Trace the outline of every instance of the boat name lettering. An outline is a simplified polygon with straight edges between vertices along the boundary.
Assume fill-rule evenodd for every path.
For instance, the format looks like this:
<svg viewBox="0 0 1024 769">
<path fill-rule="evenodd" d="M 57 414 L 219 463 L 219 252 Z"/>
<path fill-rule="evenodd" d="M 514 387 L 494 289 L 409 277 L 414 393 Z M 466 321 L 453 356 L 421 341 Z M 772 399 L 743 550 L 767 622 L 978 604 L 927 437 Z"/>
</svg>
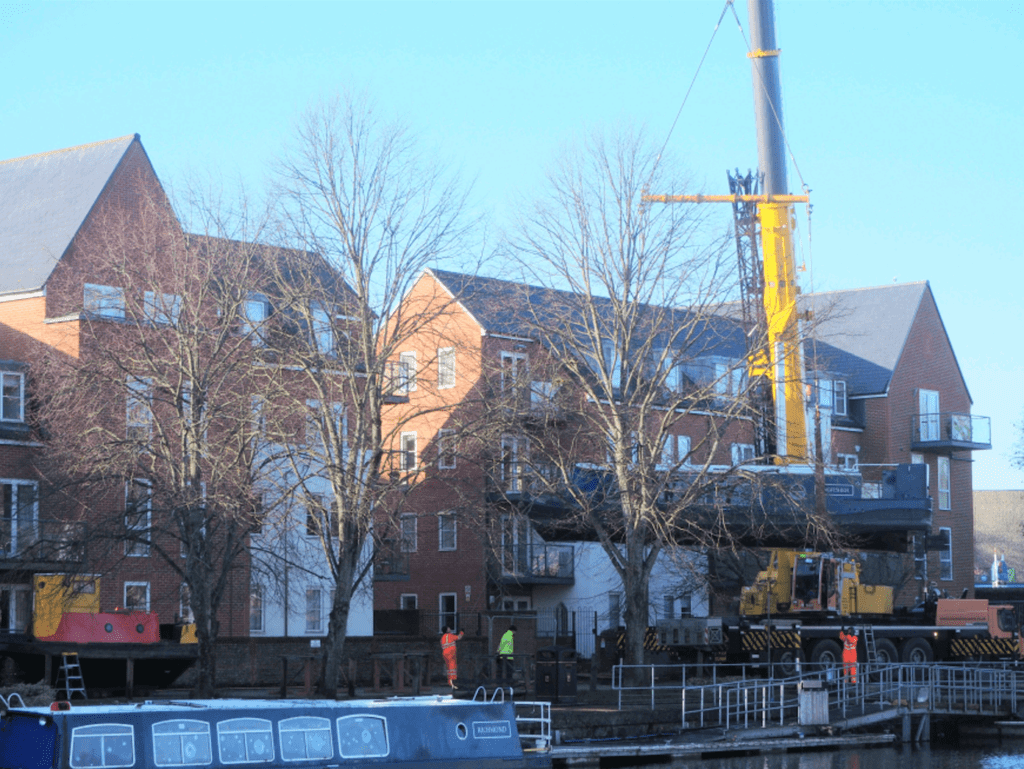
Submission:
<svg viewBox="0 0 1024 769">
<path fill-rule="evenodd" d="M 486 722 L 473 722 L 473 735 L 475 739 L 484 739 L 507 738 L 511 736 L 512 732 L 510 721 L 488 721 Z"/>
</svg>

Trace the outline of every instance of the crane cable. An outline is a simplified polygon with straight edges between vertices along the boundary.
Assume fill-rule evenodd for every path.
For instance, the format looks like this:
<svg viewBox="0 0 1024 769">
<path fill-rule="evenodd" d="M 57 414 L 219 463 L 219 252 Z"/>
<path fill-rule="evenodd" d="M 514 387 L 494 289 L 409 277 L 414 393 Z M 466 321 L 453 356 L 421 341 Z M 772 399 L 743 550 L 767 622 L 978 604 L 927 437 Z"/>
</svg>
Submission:
<svg viewBox="0 0 1024 769">
<path fill-rule="evenodd" d="M 725 5 L 719 18 L 712 32 L 711 36 L 694 74 L 677 113 L 668 132 L 664 143 L 656 158 L 656 164 L 661 158 L 673 133 L 704 62 L 709 52 L 714 39 L 729 7 L 733 5 L 734 0 L 726 0 Z"/>
</svg>

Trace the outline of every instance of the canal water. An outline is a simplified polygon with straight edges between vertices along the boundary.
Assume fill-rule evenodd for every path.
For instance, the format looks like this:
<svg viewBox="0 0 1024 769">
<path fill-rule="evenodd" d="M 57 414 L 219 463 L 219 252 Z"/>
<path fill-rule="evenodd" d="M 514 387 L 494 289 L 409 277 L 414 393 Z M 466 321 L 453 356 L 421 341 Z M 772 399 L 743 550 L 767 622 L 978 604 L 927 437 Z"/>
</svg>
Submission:
<svg viewBox="0 0 1024 769">
<path fill-rule="evenodd" d="M 670 766 L 674 769 L 1024 769 L 1024 742 L 1015 741 L 984 747 L 951 747 L 938 745 L 914 748 L 910 747 L 876 748 L 798 753 L 769 754 L 727 758 L 679 759 L 670 764 L 650 764 L 643 767 Z"/>
</svg>

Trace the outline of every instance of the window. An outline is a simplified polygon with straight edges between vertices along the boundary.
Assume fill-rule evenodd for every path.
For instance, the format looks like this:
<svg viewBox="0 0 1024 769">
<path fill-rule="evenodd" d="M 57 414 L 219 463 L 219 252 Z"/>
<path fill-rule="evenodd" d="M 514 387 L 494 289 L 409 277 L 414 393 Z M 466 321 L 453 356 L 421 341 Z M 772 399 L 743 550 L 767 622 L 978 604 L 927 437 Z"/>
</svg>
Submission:
<svg viewBox="0 0 1024 769">
<path fill-rule="evenodd" d="M 919 440 L 924 441 L 938 441 L 940 437 L 940 422 L 939 391 L 920 389 L 919 394 Z"/>
<path fill-rule="evenodd" d="M 833 401 L 834 399 L 833 413 L 837 416 L 846 416 L 848 413 L 847 391 L 846 382 L 842 380 L 835 380 L 832 382 L 833 390 Z"/>
<path fill-rule="evenodd" d="M 402 594 L 400 597 L 400 609 L 405 610 L 414 610 L 418 609 L 418 598 L 417 594 Z"/>
<path fill-rule="evenodd" d="M 126 408 L 126 439 L 131 442 L 145 446 L 149 444 L 153 419 L 152 408 L 152 380 L 148 378 L 141 378 L 129 377 L 126 383 L 127 387 Z"/>
<path fill-rule="evenodd" d="M 502 486 L 507 492 L 517 493 L 522 491 L 522 480 L 526 470 L 529 444 L 526 437 L 511 435 L 503 435 L 501 439 L 501 464 L 500 469 Z"/>
<path fill-rule="evenodd" d="M 953 580 L 952 544 L 951 529 L 948 527 L 940 527 L 939 532 L 945 539 L 945 546 L 939 551 L 940 559 L 940 580 Z"/>
<path fill-rule="evenodd" d="M 400 517 L 401 537 L 401 551 L 408 553 L 417 551 L 417 516 L 413 514 L 405 514 Z"/>
<path fill-rule="evenodd" d="M 439 619 L 438 632 L 441 632 L 445 626 L 450 627 L 454 632 L 458 632 L 457 600 L 457 593 L 441 593 L 439 596 Z"/>
<path fill-rule="evenodd" d="M 265 332 L 264 325 L 268 316 L 266 299 L 259 297 L 251 297 L 243 303 L 242 333 L 250 338 L 253 346 L 263 346 Z"/>
<path fill-rule="evenodd" d="M 609 625 L 613 628 L 621 626 L 621 594 L 617 592 L 608 592 L 608 619 Z"/>
<path fill-rule="evenodd" d="M 327 496 L 313 493 L 307 493 L 305 507 L 306 511 L 305 530 L 306 537 L 319 537 L 323 534 L 329 535 L 330 521 L 328 515 L 329 506 Z"/>
<path fill-rule="evenodd" d="M 437 349 L 438 370 L 437 381 L 438 389 L 445 389 L 454 387 L 456 374 L 455 361 L 455 347 L 448 347 Z"/>
<path fill-rule="evenodd" d="M 124 585 L 124 593 L 123 608 L 129 611 L 133 611 L 148 612 L 150 605 L 150 584 L 147 582 L 126 582 Z"/>
<path fill-rule="evenodd" d="M 618 388 L 621 386 L 622 362 L 618 351 L 613 340 L 602 340 L 602 356 L 605 373 L 610 379 L 611 384 L 613 388 Z"/>
<path fill-rule="evenodd" d="M 0 396 L 0 421 L 24 422 L 24 377 L 21 373 L 3 372 L 0 376 L 0 386 L 2 386 L 2 396 Z"/>
<path fill-rule="evenodd" d="M 456 518 L 454 513 L 439 513 L 438 518 L 439 546 L 439 550 L 444 551 L 453 551 L 457 549 L 457 537 Z"/>
<path fill-rule="evenodd" d="M 750 444 L 744 444 L 734 443 L 731 447 L 731 454 L 732 464 L 737 465 L 746 462 L 752 461 L 755 457 L 754 446 Z"/>
<path fill-rule="evenodd" d="M 734 398 L 742 394 L 745 383 L 745 370 L 741 367 L 732 362 L 720 362 L 715 364 L 715 373 L 714 392 L 719 399 Z"/>
<path fill-rule="evenodd" d="M 400 436 L 400 470 L 410 472 L 416 470 L 417 454 L 417 432 L 403 432 Z"/>
<path fill-rule="evenodd" d="M 250 589 L 250 593 L 249 606 L 250 610 L 249 625 L 250 632 L 255 632 L 259 633 L 264 631 L 264 591 L 262 586 L 258 584 L 251 584 Z"/>
<path fill-rule="evenodd" d="M 238 718 L 218 722 L 217 727 L 219 755 L 221 764 L 232 764 L 261 762 L 266 763 L 274 760 L 273 738 L 270 720 L 255 718 Z"/>
<path fill-rule="evenodd" d="M 312 326 L 311 341 L 319 354 L 329 356 L 335 354 L 335 345 L 331 314 L 321 305 L 316 304 L 311 308 Z"/>
<path fill-rule="evenodd" d="M 400 352 L 396 388 L 397 392 L 411 392 L 417 390 L 416 377 L 417 366 L 416 363 L 416 352 Z"/>
<path fill-rule="evenodd" d="M 924 455 L 920 453 L 912 452 L 910 456 L 910 460 L 912 464 L 923 464 L 926 468 L 926 487 L 930 490 L 930 466 L 925 461 Z"/>
<path fill-rule="evenodd" d="M 500 381 L 501 391 L 504 396 L 515 398 L 525 397 L 524 394 L 529 383 L 529 357 L 524 353 L 501 352 L 501 374 Z"/>
<path fill-rule="evenodd" d="M 864 482 L 862 485 L 861 495 L 863 499 L 880 499 L 882 496 L 882 484 L 877 482 Z"/>
<path fill-rule="evenodd" d="M 388 756 L 389 750 L 386 719 L 380 716 L 362 715 L 340 717 L 336 722 L 339 745 L 340 758 L 363 758 Z"/>
<path fill-rule="evenodd" d="M 281 747 L 281 756 L 284 761 L 303 761 L 331 759 L 333 755 L 330 722 L 327 718 L 311 716 L 301 716 L 280 720 L 278 724 L 279 736 Z"/>
<path fill-rule="evenodd" d="M 322 631 L 322 591 L 318 588 L 308 588 L 306 591 L 306 610 L 305 629 L 307 633 L 317 633 Z"/>
<path fill-rule="evenodd" d="M 667 435 L 662 446 L 661 459 L 660 463 L 663 468 L 672 468 L 684 464 L 689 464 L 690 442 L 690 437 L 683 435 Z"/>
<path fill-rule="evenodd" d="M 101 317 L 120 319 L 125 319 L 125 302 L 123 288 L 85 283 L 84 288 L 84 310 L 88 313 Z"/>
<path fill-rule="evenodd" d="M 104 723 L 85 726 L 74 727 L 71 731 L 71 747 L 70 764 L 73 769 L 84 769 L 88 767 L 104 767 L 108 769 L 115 767 L 132 767 L 135 763 L 133 726 L 124 724 Z"/>
<path fill-rule="evenodd" d="M 195 621 L 191 606 L 191 593 L 188 583 L 182 582 L 180 586 L 180 605 L 179 616 L 182 621 L 186 623 L 191 623 Z"/>
<path fill-rule="evenodd" d="M 938 456 L 938 505 L 940 510 L 951 510 L 950 472 L 950 458 L 945 456 Z"/>
<path fill-rule="evenodd" d="M 205 766 L 212 763 L 212 751 L 210 725 L 206 722 L 187 719 L 177 719 L 155 723 L 152 727 L 154 758 L 156 766 Z"/>
<path fill-rule="evenodd" d="M 182 298 L 178 295 L 158 293 L 151 291 L 145 291 L 144 296 L 143 314 L 145 319 L 155 324 L 172 325 L 177 324 L 180 314 Z"/>
<path fill-rule="evenodd" d="M 853 472 L 857 471 L 859 466 L 858 455 L 856 454 L 845 454 L 839 453 L 837 456 L 837 465 L 839 469 Z"/>
<path fill-rule="evenodd" d="M 129 556 L 147 556 L 151 553 L 148 540 L 150 529 L 151 501 L 151 486 L 148 480 L 134 479 L 126 484 L 125 524 L 126 530 L 125 553 Z"/>
<path fill-rule="evenodd" d="M 38 535 L 38 519 L 37 484 L 10 480 L 0 482 L 0 494 L 2 494 L 2 520 L 0 520 L 0 557 L 17 555 L 36 542 Z"/>
<path fill-rule="evenodd" d="M 663 619 L 675 619 L 675 598 L 671 595 L 663 595 Z"/>
<path fill-rule="evenodd" d="M 456 469 L 456 447 L 455 430 L 451 429 L 440 429 L 438 436 L 438 465 L 439 469 Z"/>
</svg>

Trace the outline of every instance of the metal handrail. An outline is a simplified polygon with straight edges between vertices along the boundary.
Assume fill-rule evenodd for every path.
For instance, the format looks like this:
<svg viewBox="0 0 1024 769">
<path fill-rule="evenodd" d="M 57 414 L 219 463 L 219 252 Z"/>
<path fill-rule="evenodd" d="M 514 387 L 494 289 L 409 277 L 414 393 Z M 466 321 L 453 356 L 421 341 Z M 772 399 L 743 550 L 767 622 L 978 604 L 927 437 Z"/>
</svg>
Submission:
<svg viewBox="0 0 1024 769">
<path fill-rule="evenodd" d="M 551 747 L 552 739 L 551 703 L 542 701 L 514 701 L 515 715 L 521 741 L 528 740 L 534 740 L 534 750 L 546 750 Z M 520 725 L 531 728 L 524 732 Z M 539 727 L 538 731 L 533 730 L 534 726 Z M 538 715 L 531 715 L 535 710 Z"/>
</svg>

